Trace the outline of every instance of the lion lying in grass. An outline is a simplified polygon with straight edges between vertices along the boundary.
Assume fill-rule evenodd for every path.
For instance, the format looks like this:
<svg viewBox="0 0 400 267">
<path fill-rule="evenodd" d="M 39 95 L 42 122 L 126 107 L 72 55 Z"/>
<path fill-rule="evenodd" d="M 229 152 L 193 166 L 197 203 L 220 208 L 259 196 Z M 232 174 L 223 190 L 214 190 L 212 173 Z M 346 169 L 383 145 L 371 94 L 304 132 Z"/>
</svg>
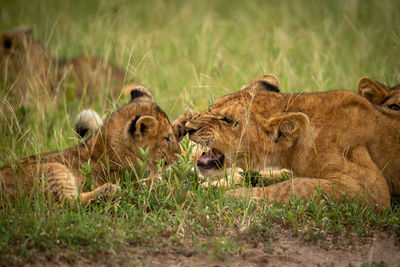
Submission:
<svg viewBox="0 0 400 267">
<path fill-rule="evenodd" d="M 39 184 L 58 201 L 66 200 L 73 201 L 79 198 L 83 204 L 89 203 L 98 195 L 110 191 L 115 191 L 119 180 L 124 171 L 130 171 L 133 167 L 138 170 L 136 159 L 139 155 L 138 148 L 149 148 L 148 165 L 149 170 L 155 173 L 157 169 L 156 162 L 164 159 L 168 165 L 175 161 L 175 154 L 180 152 L 179 144 L 174 131 L 166 115 L 152 100 L 151 94 L 144 87 L 136 87 L 131 93 L 131 101 L 126 105 L 111 115 L 97 131 L 83 143 L 65 150 L 47 153 L 29 157 L 0 169 L 0 205 L 7 198 L 13 199 L 20 191 L 25 190 L 31 192 L 35 182 Z M 96 189 L 89 192 L 82 192 L 82 188 L 87 178 L 79 171 L 85 164 L 90 166 L 94 184 Z M 179 124 L 187 121 L 183 114 L 175 123 L 175 128 Z"/>
<path fill-rule="evenodd" d="M 358 94 L 359 94 L 369 100 L 379 110 L 384 114 L 395 118 L 400 116 L 400 86 L 398 85 L 390 88 L 374 80 L 367 77 L 362 77 L 357 84 Z M 199 170 L 200 177 L 204 178 L 205 182 L 201 185 L 204 187 L 215 186 L 226 186 L 234 184 L 238 184 L 242 182 L 245 173 L 243 169 L 238 167 L 234 168 L 223 166 L 217 161 L 207 161 L 207 157 L 213 157 L 212 153 L 200 151 L 203 153 L 200 153 L 203 157 L 196 155 L 195 159 L 202 158 L 197 163 L 197 167 Z M 292 172 L 286 169 L 280 169 L 268 168 L 268 170 L 261 171 L 258 175 L 258 179 L 267 180 L 268 183 L 273 183 L 277 181 L 282 180 L 285 176 L 292 175 Z M 263 77 L 268 81 L 262 85 L 260 83 L 254 82 L 243 87 L 242 90 L 250 87 L 265 86 L 261 89 L 280 92 L 280 87 L 278 77 L 269 74 Z M 218 177 L 218 180 L 213 179 Z M 226 176 L 226 178 L 220 178 Z"/>
<path fill-rule="evenodd" d="M 82 56 L 73 58 L 69 60 L 58 61 L 49 54 L 43 45 L 34 39 L 31 28 L 26 27 L 21 27 L 10 31 L 4 32 L 0 36 L 0 82 L 6 85 L 9 91 L 7 94 L 8 98 L 12 96 L 15 100 L 9 100 L 15 108 L 27 105 L 30 101 L 39 100 L 41 105 L 47 104 L 58 95 L 62 84 L 68 84 L 68 86 L 77 89 L 66 96 L 68 97 L 79 98 L 85 97 L 90 103 L 99 98 L 100 90 L 104 90 L 114 99 L 121 94 L 121 89 L 124 83 L 125 75 L 123 71 L 99 58 Z"/>
<path fill-rule="evenodd" d="M 400 122 L 381 113 L 366 99 L 358 95 L 344 91 L 308 94 L 281 94 L 270 90 L 271 83 L 262 75 L 249 86 L 238 92 L 220 98 L 206 111 L 197 115 L 186 124 L 190 139 L 199 144 L 210 147 L 212 154 L 206 161 L 219 161 L 226 164 L 261 171 L 270 166 L 291 169 L 297 178 L 266 187 L 250 188 L 237 188 L 229 193 L 236 196 L 249 196 L 256 199 L 267 199 L 286 203 L 292 194 L 301 199 L 316 197 L 317 188 L 322 190 L 330 199 L 339 199 L 346 195 L 363 199 L 369 206 L 389 207 L 391 196 L 400 194 L 400 153 L 399 148 Z"/>
</svg>

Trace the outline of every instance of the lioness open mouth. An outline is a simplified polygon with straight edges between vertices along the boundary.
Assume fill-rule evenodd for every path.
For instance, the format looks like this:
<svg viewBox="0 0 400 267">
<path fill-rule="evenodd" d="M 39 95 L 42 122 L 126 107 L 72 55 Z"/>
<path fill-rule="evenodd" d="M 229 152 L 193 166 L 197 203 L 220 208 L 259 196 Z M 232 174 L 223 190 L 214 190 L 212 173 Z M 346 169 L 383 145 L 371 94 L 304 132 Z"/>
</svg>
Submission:
<svg viewBox="0 0 400 267">
<path fill-rule="evenodd" d="M 201 156 L 198 160 L 197 162 L 197 166 L 204 169 L 211 169 L 218 168 L 218 169 L 222 167 L 224 162 L 224 154 L 218 150 L 214 148 L 211 148 L 211 150 L 206 152 L 203 152 Z"/>
</svg>

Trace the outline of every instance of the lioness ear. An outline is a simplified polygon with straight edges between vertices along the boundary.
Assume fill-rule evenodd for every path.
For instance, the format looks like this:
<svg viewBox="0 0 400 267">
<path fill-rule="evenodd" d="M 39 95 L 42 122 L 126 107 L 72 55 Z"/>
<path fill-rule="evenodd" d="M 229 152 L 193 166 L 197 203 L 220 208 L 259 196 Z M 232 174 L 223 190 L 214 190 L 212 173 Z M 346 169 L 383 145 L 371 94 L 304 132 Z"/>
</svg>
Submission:
<svg viewBox="0 0 400 267">
<path fill-rule="evenodd" d="M 153 102 L 153 98 L 149 90 L 146 88 L 142 86 L 132 83 L 127 85 L 122 89 L 124 94 L 127 94 L 129 91 L 131 98 L 130 102 L 135 101 L 146 100 L 152 102 Z"/>
<path fill-rule="evenodd" d="M 158 122 L 156 118 L 152 116 L 144 115 L 146 116 L 138 116 L 133 120 L 129 129 L 129 132 L 133 135 L 145 135 L 152 136 L 156 135 L 158 127 Z"/>
<path fill-rule="evenodd" d="M 252 82 L 245 86 L 240 89 L 243 90 L 248 89 L 263 90 L 270 91 L 279 93 L 280 91 L 280 84 L 279 79 L 275 76 L 271 74 L 267 74 L 260 76 L 253 80 Z"/>
<path fill-rule="evenodd" d="M 301 129 L 307 129 L 309 124 L 309 120 L 307 116 L 303 113 L 299 112 L 291 112 L 293 113 L 280 114 L 272 117 L 262 123 L 263 130 L 264 130 L 271 142 L 276 143 L 286 140 L 289 138 L 293 138 L 297 137 Z"/>
<path fill-rule="evenodd" d="M 388 88 L 382 84 L 374 80 L 367 77 L 363 77 L 358 80 L 357 86 L 358 94 L 364 97 L 370 101 L 372 103 L 378 105 L 382 104 L 387 98 L 389 95 L 389 88 Z"/>
</svg>

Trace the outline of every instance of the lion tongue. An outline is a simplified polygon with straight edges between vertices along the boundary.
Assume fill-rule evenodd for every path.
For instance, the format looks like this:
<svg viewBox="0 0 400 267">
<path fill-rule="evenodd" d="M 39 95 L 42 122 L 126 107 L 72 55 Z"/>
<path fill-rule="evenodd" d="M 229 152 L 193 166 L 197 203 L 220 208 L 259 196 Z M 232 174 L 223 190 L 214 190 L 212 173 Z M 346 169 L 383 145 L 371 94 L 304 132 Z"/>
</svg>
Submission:
<svg viewBox="0 0 400 267">
<path fill-rule="evenodd" d="M 217 160 L 216 156 L 210 151 L 206 152 L 203 152 L 201 156 L 198 160 L 199 163 L 202 164 L 207 165 L 210 161 L 214 161 Z"/>
<path fill-rule="evenodd" d="M 213 148 L 211 150 L 207 152 L 203 152 L 200 158 L 198 159 L 197 164 L 199 166 L 204 166 L 215 165 L 223 158 L 223 154 L 217 150 Z"/>
</svg>

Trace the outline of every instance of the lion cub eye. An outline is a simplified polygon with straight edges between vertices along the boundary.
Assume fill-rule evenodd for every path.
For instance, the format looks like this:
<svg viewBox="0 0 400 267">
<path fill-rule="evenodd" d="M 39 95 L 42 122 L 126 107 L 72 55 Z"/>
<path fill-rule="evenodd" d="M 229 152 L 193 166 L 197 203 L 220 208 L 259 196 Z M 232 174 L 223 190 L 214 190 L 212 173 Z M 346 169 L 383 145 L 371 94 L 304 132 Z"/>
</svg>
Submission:
<svg viewBox="0 0 400 267">
<path fill-rule="evenodd" d="M 391 110 L 399 111 L 400 110 L 400 106 L 396 104 L 392 104 L 388 106 Z"/>
<path fill-rule="evenodd" d="M 234 128 L 235 127 L 236 127 L 238 123 L 236 120 L 235 122 L 225 117 L 224 117 L 219 120 L 223 121 L 228 124 L 232 124 Z"/>
</svg>

